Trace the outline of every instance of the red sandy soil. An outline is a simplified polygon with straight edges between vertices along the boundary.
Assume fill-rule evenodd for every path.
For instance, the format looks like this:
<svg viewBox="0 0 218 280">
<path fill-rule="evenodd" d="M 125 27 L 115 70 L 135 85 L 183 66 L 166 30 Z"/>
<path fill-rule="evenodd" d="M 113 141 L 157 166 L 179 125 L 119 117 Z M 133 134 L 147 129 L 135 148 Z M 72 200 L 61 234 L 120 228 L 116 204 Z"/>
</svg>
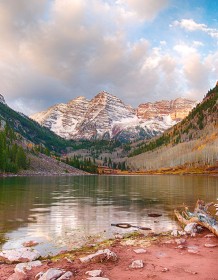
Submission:
<svg viewBox="0 0 218 280">
<path fill-rule="evenodd" d="M 78 252 L 71 255 L 75 258 L 73 262 L 69 262 L 70 254 L 67 259 L 63 257 L 59 260 L 47 260 L 43 261 L 43 266 L 31 270 L 27 272 L 27 279 L 32 280 L 38 272 L 45 271 L 50 268 L 61 268 L 73 272 L 74 276 L 70 279 L 79 280 L 84 280 L 89 277 L 84 273 L 89 270 L 101 269 L 103 272 L 103 276 L 112 280 L 133 280 L 154 279 L 160 280 L 164 279 L 169 280 L 179 279 L 186 280 L 192 279 L 203 280 L 218 280 L 218 237 L 204 237 L 209 232 L 205 232 L 195 237 L 180 237 L 186 239 L 182 249 L 178 247 L 174 240 L 179 238 L 169 237 L 157 237 L 157 239 L 149 244 L 150 241 L 143 236 L 125 240 L 117 239 L 112 245 L 106 246 L 106 243 L 102 248 L 107 248 L 116 253 L 118 257 L 118 261 L 114 263 L 110 262 L 94 263 L 82 264 L 78 258 L 90 254 L 91 252 L 85 253 Z M 0 264 L 0 279 L 5 280 L 13 274 L 15 265 L 4 264 Z M 128 266 L 135 260 L 142 260 L 145 267 L 138 269 L 132 269 Z M 142 254 L 137 254 L 132 250 L 142 248 L 148 251 Z M 195 246 L 191 249 L 197 249 L 198 252 L 188 252 L 189 246 Z M 216 247 L 210 248 L 203 246 L 208 243 L 216 245 Z M 95 253 L 97 250 L 91 251 Z M 124 245 L 123 243 L 128 244 L 130 245 Z"/>
</svg>

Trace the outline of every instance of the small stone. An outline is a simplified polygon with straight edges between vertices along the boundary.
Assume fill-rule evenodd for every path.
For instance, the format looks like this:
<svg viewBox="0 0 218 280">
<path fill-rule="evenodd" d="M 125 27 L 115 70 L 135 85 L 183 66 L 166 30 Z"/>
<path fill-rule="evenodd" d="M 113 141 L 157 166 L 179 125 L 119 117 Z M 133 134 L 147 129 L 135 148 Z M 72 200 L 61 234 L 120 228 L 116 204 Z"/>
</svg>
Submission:
<svg viewBox="0 0 218 280">
<path fill-rule="evenodd" d="M 123 235 L 120 234 L 116 234 L 113 236 L 117 239 L 123 239 Z"/>
<path fill-rule="evenodd" d="M 193 254 L 197 254 L 198 252 L 198 250 L 192 249 L 188 249 L 188 252 Z"/>
<path fill-rule="evenodd" d="M 183 245 L 178 245 L 178 246 L 174 248 L 178 249 L 182 249 L 187 248 Z"/>
<path fill-rule="evenodd" d="M 184 236 L 182 235 L 186 235 L 186 232 L 184 231 L 178 231 L 179 235 Z"/>
<path fill-rule="evenodd" d="M 133 261 L 129 267 L 130 268 L 138 269 L 139 268 L 143 268 L 144 266 L 143 261 L 141 260 L 137 260 Z"/>
<path fill-rule="evenodd" d="M 31 261 L 33 262 L 21 263 L 17 264 L 15 267 L 14 271 L 17 272 L 24 273 L 25 275 L 25 270 L 30 270 L 34 267 L 40 266 L 42 265 L 41 261 Z"/>
<path fill-rule="evenodd" d="M 203 237 L 208 238 L 212 238 L 216 236 L 213 234 L 208 234 Z"/>
<path fill-rule="evenodd" d="M 197 232 L 197 228 L 198 224 L 196 223 L 190 223 L 186 225 L 184 229 L 185 232 L 189 234 L 192 234 Z"/>
<path fill-rule="evenodd" d="M 166 244 L 173 244 L 174 242 L 174 240 L 168 240 L 162 243 Z"/>
<path fill-rule="evenodd" d="M 133 250 L 136 254 L 143 254 L 147 252 L 147 250 L 141 248 Z"/>
<path fill-rule="evenodd" d="M 160 271 L 165 272 L 166 272 L 170 270 L 168 268 L 164 268 Z"/>
<path fill-rule="evenodd" d="M 208 248 L 213 248 L 218 246 L 215 244 L 210 244 L 208 243 L 203 245 Z"/>
<path fill-rule="evenodd" d="M 103 273 L 102 270 L 90 270 L 92 271 L 87 271 L 85 274 L 92 277 L 98 277 L 102 276 Z"/>
<path fill-rule="evenodd" d="M 73 273 L 69 271 L 67 271 L 67 272 L 62 275 L 62 276 L 57 279 L 58 280 L 69 280 L 73 275 Z"/>
<path fill-rule="evenodd" d="M 182 238 L 178 239 L 175 239 L 175 241 L 177 245 L 181 245 L 186 243 L 186 239 Z"/>
<path fill-rule="evenodd" d="M 177 230 L 173 230 L 171 233 L 172 236 L 178 236 L 179 234 Z"/>
<path fill-rule="evenodd" d="M 95 253 L 96 254 L 91 254 L 85 257 L 79 259 L 83 263 L 94 262 L 111 261 L 117 261 L 118 258 L 116 254 L 108 249 L 104 249 L 106 250 L 100 250 Z"/>
<path fill-rule="evenodd" d="M 51 268 L 47 270 L 39 279 L 40 280 L 55 280 L 59 277 L 63 275 L 65 272 L 66 271 L 59 269 Z"/>
</svg>

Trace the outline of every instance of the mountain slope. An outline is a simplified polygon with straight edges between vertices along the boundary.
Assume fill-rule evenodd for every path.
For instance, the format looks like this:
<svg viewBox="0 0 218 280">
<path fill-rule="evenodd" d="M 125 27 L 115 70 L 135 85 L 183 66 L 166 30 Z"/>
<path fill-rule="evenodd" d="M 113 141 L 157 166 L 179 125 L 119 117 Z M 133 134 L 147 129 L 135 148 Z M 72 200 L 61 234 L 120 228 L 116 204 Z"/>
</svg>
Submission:
<svg viewBox="0 0 218 280">
<path fill-rule="evenodd" d="M 152 103 L 141 104 L 137 109 L 133 109 L 132 107 L 125 104 L 117 97 L 103 91 L 95 96 L 91 101 L 89 101 L 83 97 L 77 98 L 65 104 L 60 104 L 50 107 L 48 110 L 32 115 L 31 118 L 37 121 L 42 125 L 47 127 L 59 135 L 67 139 L 85 139 L 92 140 L 101 139 L 108 140 L 115 139 L 123 142 L 136 140 L 137 139 L 148 139 L 161 133 L 182 119 L 196 104 L 196 102 L 184 99 L 177 99 L 173 101 L 163 101 Z"/>
<path fill-rule="evenodd" d="M 141 143 L 136 147 L 133 147 L 130 153 L 130 157 L 127 162 L 131 169 L 144 169 L 142 170 L 156 169 L 184 165 L 195 166 L 216 164 L 218 157 L 218 84 L 215 88 L 209 91 L 201 103 L 196 106 L 183 121 L 177 124 L 165 132 L 161 136 L 154 139 L 149 142 Z"/>
<path fill-rule="evenodd" d="M 47 128 L 43 127 L 33 120 L 24 115 L 17 112 L 12 109 L 8 106 L 6 104 L 4 100 L 3 96 L 1 96 L 0 105 L 0 118 L 6 122 L 12 128 L 26 139 L 34 143 L 35 144 L 42 144 L 46 147 L 51 150 L 60 151 L 70 145 L 69 144 L 66 140 L 65 140 L 58 136 Z"/>
</svg>

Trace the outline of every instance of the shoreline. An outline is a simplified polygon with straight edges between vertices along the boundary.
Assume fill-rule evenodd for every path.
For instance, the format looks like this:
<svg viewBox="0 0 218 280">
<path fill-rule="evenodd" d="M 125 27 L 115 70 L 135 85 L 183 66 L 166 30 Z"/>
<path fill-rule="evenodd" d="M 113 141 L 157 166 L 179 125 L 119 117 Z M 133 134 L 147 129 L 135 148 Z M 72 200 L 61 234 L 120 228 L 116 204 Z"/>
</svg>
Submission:
<svg viewBox="0 0 218 280">
<path fill-rule="evenodd" d="M 86 272 L 92 270 L 101 270 L 102 277 L 111 280 L 117 279 L 121 280 L 134 279 L 132 280 L 151 279 L 186 279 L 213 280 L 217 279 L 217 270 L 218 238 L 210 234 L 209 230 L 204 230 L 202 234 L 197 234 L 193 238 L 189 235 L 173 236 L 169 233 L 151 234 L 146 236 L 140 231 L 125 237 L 119 235 L 114 239 L 109 239 L 97 244 L 89 244 L 81 248 L 70 251 L 66 251 L 56 256 L 41 259 L 42 266 L 34 267 L 30 270 L 25 270 L 25 274 L 15 274 L 14 271 L 16 264 L 4 264 L 0 263 L 0 280 L 13 279 L 19 280 L 26 279 L 32 280 L 40 272 L 45 272 L 51 269 L 61 269 L 72 273 L 71 277 L 65 279 L 75 279 L 73 280 L 89 279 Z M 95 259 L 89 262 L 82 262 L 81 259 L 106 248 L 117 255 L 117 260 L 109 259 Z M 141 261 L 144 267 L 134 268 L 130 266 L 136 260 Z"/>
</svg>

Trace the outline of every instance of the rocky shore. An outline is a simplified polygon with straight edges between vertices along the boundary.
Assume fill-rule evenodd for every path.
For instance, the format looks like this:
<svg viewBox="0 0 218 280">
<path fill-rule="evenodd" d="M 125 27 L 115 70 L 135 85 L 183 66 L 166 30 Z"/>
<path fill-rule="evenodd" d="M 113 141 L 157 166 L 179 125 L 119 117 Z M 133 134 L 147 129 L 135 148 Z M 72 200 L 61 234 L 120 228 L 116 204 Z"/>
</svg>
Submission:
<svg viewBox="0 0 218 280">
<path fill-rule="evenodd" d="M 0 280 L 22 280 L 26 279 L 53 280 L 75 279 L 76 280 L 113 280 L 117 279 L 121 280 L 134 279 L 132 280 L 151 279 L 187 279 L 210 280 L 218 280 L 217 274 L 218 238 L 207 231 L 199 234 L 189 234 L 183 231 L 176 231 L 159 234 L 150 234 L 146 237 L 143 232 L 138 232 L 129 236 L 123 236 L 117 235 L 115 239 L 105 241 L 98 244 L 90 244 L 77 250 L 64 252 L 60 255 L 43 259 L 40 255 L 34 248 L 34 242 L 25 245 L 30 247 L 24 247 L 16 250 L 0 251 Z"/>
</svg>

